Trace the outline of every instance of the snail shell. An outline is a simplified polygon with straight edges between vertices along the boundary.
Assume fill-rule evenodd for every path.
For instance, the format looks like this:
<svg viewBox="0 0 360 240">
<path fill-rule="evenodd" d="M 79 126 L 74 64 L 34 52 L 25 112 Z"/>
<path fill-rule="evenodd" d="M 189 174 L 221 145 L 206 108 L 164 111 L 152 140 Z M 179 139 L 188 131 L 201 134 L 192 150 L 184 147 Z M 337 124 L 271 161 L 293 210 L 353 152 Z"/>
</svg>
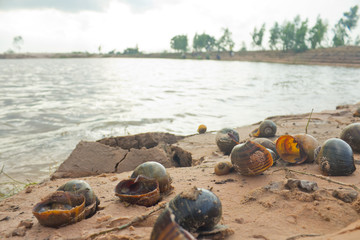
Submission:
<svg viewBox="0 0 360 240">
<path fill-rule="evenodd" d="M 261 145 L 268 149 L 270 149 L 276 154 L 274 155 L 273 156 L 273 160 L 275 160 L 280 157 L 279 156 L 276 149 L 276 144 L 274 142 L 267 138 L 256 138 L 253 140 L 252 141 Z"/>
<path fill-rule="evenodd" d="M 207 127 L 205 125 L 201 124 L 201 126 L 200 124 L 197 130 L 199 134 L 202 134 L 206 132 L 207 131 Z"/>
<path fill-rule="evenodd" d="M 222 214 L 222 206 L 219 198 L 213 193 L 207 190 L 200 188 L 195 187 L 188 191 L 180 193 L 173 198 L 168 204 L 168 206 L 171 210 L 175 217 L 175 221 L 182 227 L 187 231 L 192 232 L 211 229 L 218 224 L 221 218 Z"/>
<path fill-rule="evenodd" d="M 161 164 L 157 162 L 153 161 L 149 161 L 144 163 L 143 163 L 136 167 L 132 174 L 130 178 L 135 178 L 140 175 L 142 175 L 148 178 L 153 178 L 157 180 L 159 184 L 160 193 L 166 192 L 172 189 L 171 184 L 172 181 L 164 166 Z"/>
<path fill-rule="evenodd" d="M 273 165 L 273 159 L 270 152 L 266 148 L 261 145 L 250 140 L 246 142 L 238 145 L 234 147 L 231 153 L 230 158 L 231 156 L 231 161 L 236 171 L 243 175 L 248 176 L 252 176 L 260 174 Z"/>
<path fill-rule="evenodd" d="M 315 149 L 319 146 L 318 141 L 312 136 L 308 134 L 299 134 L 294 136 L 288 135 L 284 135 L 278 138 L 276 142 L 276 148 L 278 155 L 279 153 L 280 158 L 287 162 L 295 164 L 299 164 L 305 162 L 310 163 L 314 161 L 314 153 Z"/>
<path fill-rule="evenodd" d="M 72 193 L 83 195 L 85 198 L 85 216 L 86 218 L 90 217 L 96 212 L 97 208 L 97 207 L 100 203 L 99 199 L 97 197 L 92 189 L 88 183 L 82 180 L 71 180 L 69 181 L 58 188 L 57 191 L 71 192 Z"/>
<path fill-rule="evenodd" d="M 40 202 L 35 205 L 33 209 L 33 214 L 38 220 L 41 225 L 49 227 L 59 227 L 70 224 L 80 221 L 85 218 L 85 197 L 82 195 L 76 194 L 69 192 L 57 191 L 52 194 L 48 196 Z"/>
<path fill-rule="evenodd" d="M 229 155 L 234 146 L 238 145 L 237 144 L 235 141 L 239 142 L 239 135 L 237 131 L 233 129 L 227 128 L 222 128 L 216 135 L 216 143 L 219 148 L 225 155 Z M 231 134 L 236 139 L 234 139 L 228 135 Z"/>
<path fill-rule="evenodd" d="M 195 239 L 189 232 L 184 229 L 178 224 L 177 224 L 175 220 L 175 216 L 170 208 L 166 207 L 164 211 L 160 214 L 155 223 L 151 234 L 150 240 L 195 240 Z"/>
<path fill-rule="evenodd" d="M 215 165 L 214 170 L 214 171 L 216 175 L 224 175 L 230 173 L 233 168 L 233 164 L 232 166 L 231 162 L 227 161 L 221 161 L 223 162 L 219 162 Z"/>
<path fill-rule="evenodd" d="M 271 137 L 275 136 L 277 130 L 277 126 L 276 125 L 273 121 L 269 120 L 264 120 L 257 129 L 253 130 L 250 135 L 254 137 Z"/>
<path fill-rule="evenodd" d="M 352 123 L 344 128 L 341 133 L 339 137 L 350 145 L 354 152 L 360 152 L 360 123 Z"/>
<path fill-rule="evenodd" d="M 319 164 L 321 170 L 324 175 L 335 176 L 346 176 L 352 174 L 356 169 L 354 163 L 353 152 L 350 146 L 344 141 L 340 139 L 336 138 L 331 138 L 324 142 L 318 154 L 316 160 Z"/>
<path fill-rule="evenodd" d="M 355 117 L 360 117 L 360 107 L 356 109 L 353 115 Z"/>
<path fill-rule="evenodd" d="M 120 181 L 115 188 L 115 195 L 119 197 L 122 200 L 132 204 L 136 204 L 149 207 L 156 204 L 160 199 L 160 195 L 159 184 L 157 180 L 152 178 L 148 178 L 140 175 L 134 179 L 132 178 Z"/>
</svg>

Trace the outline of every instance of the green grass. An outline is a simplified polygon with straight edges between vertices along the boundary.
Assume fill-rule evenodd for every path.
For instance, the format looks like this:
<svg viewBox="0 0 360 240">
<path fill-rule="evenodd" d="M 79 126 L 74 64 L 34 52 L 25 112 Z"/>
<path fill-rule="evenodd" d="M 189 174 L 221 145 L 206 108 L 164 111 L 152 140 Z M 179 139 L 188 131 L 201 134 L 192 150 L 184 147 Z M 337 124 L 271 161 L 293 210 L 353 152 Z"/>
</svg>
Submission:
<svg viewBox="0 0 360 240">
<path fill-rule="evenodd" d="M 10 189 L 6 192 L 0 192 L 0 201 L 1 201 L 16 194 L 29 186 L 34 185 L 35 185 L 38 183 L 29 181 L 27 182 L 28 183 L 19 181 L 13 178 L 4 171 L 4 169 L 5 165 L 3 165 L 0 172 L 0 176 L 2 175 L 6 177 L 9 181 L 0 183 L 0 186 L 9 186 Z"/>
</svg>

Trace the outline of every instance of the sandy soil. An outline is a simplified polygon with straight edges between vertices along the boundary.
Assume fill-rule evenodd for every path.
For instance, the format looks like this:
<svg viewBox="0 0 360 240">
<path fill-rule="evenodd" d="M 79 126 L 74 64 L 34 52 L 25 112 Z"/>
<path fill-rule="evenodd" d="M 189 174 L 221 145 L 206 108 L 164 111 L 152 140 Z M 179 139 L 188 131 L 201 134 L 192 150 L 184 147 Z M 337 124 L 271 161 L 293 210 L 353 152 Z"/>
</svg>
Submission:
<svg viewBox="0 0 360 240">
<path fill-rule="evenodd" d="M 232 230 L 233 234 L 225 238 L 230 240 L 241 239 L 269 239 L 274 240 L 289 239 L 360 239 L 360 198 L 356 198 L 352 203 L 347 203 L 332 196 L 334 190 L 351 192 L 357 194 L 355 190 L 347 186 L 343 186 L 312 176 L 281 170 L 285 166 L 278 164 L 268 169 L 261 175 L 254 177 L 246 177 L 234 172 L 227 175 L 219 176 L 215 175 L 213 167 L 218 161 L 229 160 L 229 156 L 224 155 L 220 152 L 215 143 L 215 131 L 210 131 L 204 134 L 189 136 L 179 141 L 176 145 L 192 153 L 193 160 L 198 166 L 183 168 L 167 168 L 173 180 L 173 191 L 168 195 L 163 197 L 162 202 L 168 202 L 177 194 L 195 186 L 202 188 L 209 189 L 221 199 L 223 212 L 221 222 Z M 64 179 L 48 180 L 40 184 L 31 187 L 10 198 L 0 202 L 0 239 L 6 238 L 17 239 L 84 239 L 95 233 L 128 223 L 136 217 L 148 213 L 159 206 L 147 207 L 126 204 L 120 201 L 114 194 L 114 188 L 120 180 L 127 178 L 131 175 L 130 171 L 121 173 L 112 173 L 80 178 L 86 181 L 91 185 L 101 202 L 101 209 L 92 217 L 71 225 L 56 229 L 41 226 L 32 214 L 32 208 L 41 199 L 70 179 Z M 353 113 L 360 104 L 343 106 L 336 109 L 313 114 L 307 132 L 312 135 L 321 143 L 330 138 L 339 136 L 342 129 L 352 122 L 359 122 L 359 118 L 353 117 Z M 96 239 L 149 239 L 152 228 L 160 212 L 156 211 L 148 218 L 122 230 L 100 235 Z M 284 134 L 304 133 L 308 118 L 308 114 L 298 115 L 280 116 L 270 117 L 278 126 L 277 134 L 272 140 Z M 290 179 L 297 179 L 315 181 L 319 189 L 311 193 L 304 192 L 296 188 L 292 189 L 284 188 L 284 184 Z M 331 177 L 331 179 L 360 187 L 360 171 L 357 164 L 358 169 L 350 176 L 344 177 Z M 319 168 L 316 163 L 293 166 L 286 166 L 292 170 L 321 175 Z M 251 131 L 259 125 L 257 124 L 237 128 L 241 141 L 248 139 Z M 355 161 L 358 165 L 360 159 L 360 154 L 354 154 Z"/>
</svg>

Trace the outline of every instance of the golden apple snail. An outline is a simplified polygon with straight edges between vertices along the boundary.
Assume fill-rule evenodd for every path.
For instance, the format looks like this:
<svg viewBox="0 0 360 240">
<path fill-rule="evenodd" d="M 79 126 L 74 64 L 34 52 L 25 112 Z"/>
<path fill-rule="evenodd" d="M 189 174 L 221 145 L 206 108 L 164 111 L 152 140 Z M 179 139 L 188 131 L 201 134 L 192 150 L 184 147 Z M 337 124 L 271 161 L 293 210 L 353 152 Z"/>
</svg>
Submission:
<svg viewBox="0 0 360 240">
<path fill-rule="evenodd" d="M 252 176 L 260 174 L 273 165 L 273 158 L 268 150 L 263 146 L 250 140 L 246 142 L 238 145 L 234 147 L 230 155 L 231 161 L 236 171 L 243 175 L 248 176 Z"/>
<path fill-rule="evenodd" d="M 299 164 L 305 162 L 311 163 L 315 160 L 314 153 L 315 149 L 319 146 L 318 141 L 312 136 L 308 134 L 298 134 L 293 136 L 289 135 L 284 135 L 279 137 L 276 142 L 276 148 L 278 155 L 279 153 L 280 158 L 287 162 L 295 164 Z"/>
<path fill-rule="evenodd" d="M 219 149 L 226 155 L 230 154 L 233 147 L 237 145 L 239 141 L 239 135 L 237 131 L 233 129 L 229 128 L 222 128 L 216 135 L 216 143 Z"/>
<path fill-rule="evenodd" d="M 275 142 L 274 142 L 267 138 L 256 138 L 251 141 L 254 141 L 256 143 L 257 143 L 263 146 L 268 149 L 272 150 L 274 154 L 273 156 L 273 160 L 275 160 L 279 157 L 276 149 L 276 145 Z"/>
<path fill-rule="evenodd" d="M 140 175 L 135 178 L 136 179 L 132 178 L 120 181 L 115 188 L 115 195 L 119 197 L 122 200 L 132 204 L 136 204 L 146 206 L 148 207 L 156 204 L 160 199 L 160 195 L 159 184 L 157 180 L 152 178 L 148 178 Z"/>
<path fill-rule="evenodd" d="M 207 131 L 207 127 L 205 125 L 201 124 L 201 126 L 200 124 L 197 130 L 199 134 L 202 134 L 206 132 Z"/>
<path fill-rule="evenodd" d="M 215 194 L 208 190 L 194 187 L 194 188 L 184 191 L 177 195 L 171 200 L 170 200 L 165 209 L 159 216 L 154 225 L 151 235 L 151 240 L 170 240 L 174 239 L 183 240 L 196 239 L 189 233 L 195 233 L 200 235 L 198 236 L 207 236 L 216 234 L 220 234 L 223 236 L 230 234 L 227 226 L 218 224 L 222 215 L 222 205 L 219 198 Z"/>
<path fill-rule="evenodd" d="M 344 141 L 340 139 L 336 138 L 332 138 L 325 141 L 322 146 L 316 157 L 316 161 L 319 165 L 321 170 L 324 175 L 335 176 L 346 176 L 352 174 L 356 169 L 353 156 L 353 152 L 350 146 Z"/>
<path fill-rule="evenodd" d="M 231 162 L 227 161 L 222 161 L 220 162 L 219 162 L 215 165 L 214 170 L 215 174 L 218 175 L 225 175 L 231 172 L 233 168 L 233 164 L 232 166 Z"/>
<path fill-rule="evenodd" d="M 166 207 L 164 211 L 160 214 L 155 224 L 154 225 L 151 235 L 150 240 L 196 240 L 196 238 L 178 224 L 175 220 L 175 216 L 172 212 L 172 210 L 167 207 Z"/>
<path fill-rule="evenodd" d="M 90 217 L 95 213 L 100 202 L 99 200 L 90 186 L 86 181 L 80 180 L 74 179 L 76 180 L 71 180 L 61 186 L 56 190 L 59 191 L 69 192 L 82 195 L 85 197 L 85 216 L 86 218 Z"/>
<path fill-rule="evenodd" d="M 190 232 L 194 232 L 200 230 L 204 230 L 211 229 L 217 225 L 221 219 L 222 213 L 222 206 L 219 198 L 215 194 L 208 190 L 200 188 L 192 188 L 191 190 L 182 192 L 173 198 L 168 204 L 168 206 L 172 211 L 175 216 L 175 221 L 182 227 L 186 230 Z"/>
<path fill-rule="evenodd" d="M 273 121 L 269 120 L 264 120 L 259 126 L 258 128 L 252 131 L 250 135 L 254 137 L 271 137 L 275 136 L 277 130 L 277 126 L 276 125 Z"/>
<path fill-rule="evenodd" d="M 360 117 L 360 107 L 356 109 L 353 115 L 355 117 Z"/>
<path fill-rule="evenodd" d="M 80 221 L 85 218 L 85 197 L 79 194 L 75 194 L 70 192 L 57 191 L 46 197 L 40 202 L 35 205 L 33 209 L 33 214 L 38 220 L 41 225 L 49 227 L 59 227 L 74 223 Z"/>
<path fill-rule="evenodd" d="M 354 152 L 360 152 L 360 123 L 352 123 L 344 128 L 341 133 L 339 137 L 350 145 Z"/>
<path fill-rule="evenodd" d="M 142 175 L 148 178 L 153 178 L 157 180 L 159 184 L 160 193 L 168 192 L 172 188 L 171 183 L 172 181 L 164 166 L 160 163 L 153 161 L 149 161 L 141 164 L 137 167 L 135 169 L 130 177 L 135 179 L 137 176 Z"/>
</svg>

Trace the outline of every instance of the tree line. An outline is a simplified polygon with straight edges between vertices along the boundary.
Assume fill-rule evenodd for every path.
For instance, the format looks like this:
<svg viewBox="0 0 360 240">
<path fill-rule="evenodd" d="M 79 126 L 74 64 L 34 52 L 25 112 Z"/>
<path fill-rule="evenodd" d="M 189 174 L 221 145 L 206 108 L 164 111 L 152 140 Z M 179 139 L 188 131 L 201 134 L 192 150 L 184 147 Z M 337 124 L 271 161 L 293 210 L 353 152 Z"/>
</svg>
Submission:
<svg viewBox="0 0 360 240">
<path fill-rule="evenodd" d="M 310 48 L 313 49 L 323 47 L 323 43 L 329 28 L 328 23 L 319 16 L 317 18 L 315 25 L 309 28 L 308 19 L 302 20 L 298 14 L 293 21 L 285 21 L 281 25 L 277 22 L 275 22 L 269 31 L 270 36 L 268 42 L 268 44 L 271 50 L 279 50 L 301 52 L 305 51 Z M 333 35 L 332 42 L 332 46 L 336 47 L 353 44 L 356 45 L 360 45 L 360 36 L 358 35 L 355 40 L 352 40 L 350 34 L 352 30 L 356 27 L 359 19 L 358 7 L 357 5 L 350 8 L 349 12 L 344 12 L 342 16 L 332 29 Z M 197 52 L 204 50 L 208 52 L 216 50 L 219 52 L 222 51 L 228 51 L 232 52 L 235 45 L 234 41 L 232 39 L 232 34 L 227 27 L 225 28 L 221 37 L 217 40 L 212 36 L 205 33 L 201 34 L 195 34 L 192 44 L 192 49 Z M 188 35 L 176 35 L 171 39 L 170 44 L 171 48 L 177 51 L 184 53 L 189 50 Z M 255 28 L 250 34 L 252 38 L 252 46 L 263 49 L 263 42 L 266 29 L 265 22 L 259 29 Z M 241 50 L 246 50 L 245 44 L 243 41 Z"/>
</svg>

